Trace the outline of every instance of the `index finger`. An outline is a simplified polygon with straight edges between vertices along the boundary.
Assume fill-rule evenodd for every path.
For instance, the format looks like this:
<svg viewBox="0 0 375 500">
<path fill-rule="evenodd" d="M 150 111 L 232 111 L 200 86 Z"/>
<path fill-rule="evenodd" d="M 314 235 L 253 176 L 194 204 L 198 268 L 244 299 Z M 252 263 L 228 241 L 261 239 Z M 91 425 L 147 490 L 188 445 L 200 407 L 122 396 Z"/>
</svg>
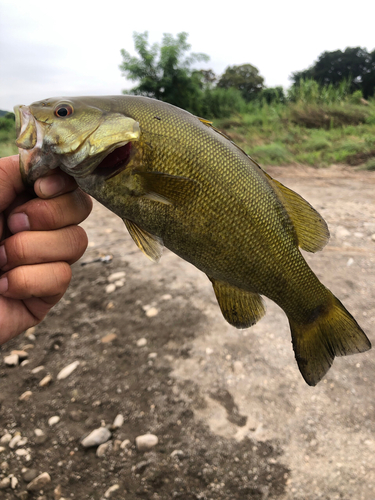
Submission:
<svg viewBox="0 0 375 500">
<path fill-rule="evenodd" d="M 0 158 L 0 213 L 4 211 L 14 200 L 18 195 L 26 189 L 23 183 L 21 176 L 19 164 L 19 155 L 15 155 L 10 157 Z"/>
</svg>

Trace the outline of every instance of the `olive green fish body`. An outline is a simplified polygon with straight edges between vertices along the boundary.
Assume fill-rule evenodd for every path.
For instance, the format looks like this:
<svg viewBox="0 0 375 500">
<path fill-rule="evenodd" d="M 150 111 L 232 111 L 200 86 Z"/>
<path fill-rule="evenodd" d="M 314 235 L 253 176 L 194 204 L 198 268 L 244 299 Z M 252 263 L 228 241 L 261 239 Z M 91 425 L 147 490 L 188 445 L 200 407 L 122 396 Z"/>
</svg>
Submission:
<svg viewBox="0 0 375 500">
<path fill-rule="evenodd" d="M 34 172 L 43 173 L 43 159 L 52 156 L 62 169 L 74 176 L 82 188 L 122 218 L 137 245 L 153 260 L 159 260 L 163 245 L 206 273 L 210 279 L 225 320 L 237 327 L 247 327 L 256 322 L 265 312 L 260 295 L 266 296 L 278 304 L 288 316 L 296 358 L 302 374 L 309 384 L 315 385 L 328 370 L 335 356 L 365 351 L 370 347 L 369 341 L 353 318 L 336 298 L 320 282 L 304 260 L 299 247 L 312 252 L 322 249 L 329 237 L 327 226 L 319 214 L 301 197 L 273 179 L 239 148 L 207 122 L 173 106 L 147 98 L 131 96 L 47 100 L 30 106 L 31 115 L 42 131 L 35 135 L 27 110 L 20 110 L 29 120 L 18 138 L 22 162 L 23 149 L 37 149 L 32 144 L 40 142 L 39 135 L 44 137 L 42 148 L 35 153 L 32 161 L 25 155 L 30 180 Z M 83 139 L 79 141 L 81 120 L 84 128 Z M 69 137 L 73 135 L 74 147 L 69 151 Z M 61 109 L 73 116 L 57 116 Z M 61 144 L 52 139 L 52 132 L 59 136 Z M 65 152 L 55 152 L 56 148 Z"/>
</svg>

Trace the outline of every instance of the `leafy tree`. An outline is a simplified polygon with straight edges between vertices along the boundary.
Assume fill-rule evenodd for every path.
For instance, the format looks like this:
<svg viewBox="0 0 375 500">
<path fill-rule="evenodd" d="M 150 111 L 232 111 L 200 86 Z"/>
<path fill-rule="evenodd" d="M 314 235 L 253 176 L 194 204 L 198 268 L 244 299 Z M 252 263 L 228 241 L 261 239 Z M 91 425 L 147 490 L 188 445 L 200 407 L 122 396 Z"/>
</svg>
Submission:
<svg viewBox="0 0 375 500">
<path fill-rule="evenodd" d="M 369 97 L 374 93 L 375 87 L 375 51 L 368 53 L 366 49 L 359 47 L 352 48 L 348 47 L 345 51 L 337 50 L 332 52 L 324 51 L 318 58 L 314 65 L 307 69 L 300 72 L 293 73 L 291 78 L 297 86 L 301 80 L 313 79 L 321 85 L 327 85 L 331 84 L 335 86 L 339 85 L 342 80 L 350 80 L 350 91 L 362 90 L 364 97 Z"/>
<path fill-rule="evenodd" d="M 202 53 L 190 53 L 191 46 L 187 43 L 188 34 L 184 32 L 177 34 L 176 39 L 170 34 L 164 34 L 161 44 L 155 43 L 150 46 L 148 40 L 148 32 L 134 33 L 133 38 L 138 57 L 131 56 L 125 49 L 120 50 L 124 62 L 119 66 L 125 77 L 135 82 L 139 82 L 137 86 L 123 93 L 152 97 L 172 104 L 188 110 L 199 115 L 199 104 L 205 77 L 203 73 L 192 69 L 193 63 L 201 61 L 208 61 L 209 57 Z"/>
<path fill-rule="evenodd" d="M 218 82 L 217 86 L 224 89 L 235 88 L 241 91 L 243 97 L 247 102 L 253 99 L 256 94 L 264 88 L 264 78 L 259 73 L 258 69 L 250 64 L 245 64 L 238 66 L 228 66 Z"/>
</svg>

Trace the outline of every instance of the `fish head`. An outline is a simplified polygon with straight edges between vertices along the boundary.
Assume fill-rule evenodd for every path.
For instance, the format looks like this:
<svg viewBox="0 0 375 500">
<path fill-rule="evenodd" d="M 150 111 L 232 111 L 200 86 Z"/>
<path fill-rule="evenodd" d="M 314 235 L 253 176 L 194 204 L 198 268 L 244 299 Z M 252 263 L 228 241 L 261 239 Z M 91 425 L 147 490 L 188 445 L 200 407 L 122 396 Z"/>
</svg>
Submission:
<svg viewBox="0 0 375 500">
<path fill-rule="evenodd" d="M 17 145 L 19 149 L 21 170 L 25 183 L 32 184 L 38 178 L 52 169 L 59 168 L 75 178 L 85 178 L 99 168 L 104 176 L 110 177 L 118 170 L 124 168 L 132 155 L 133 143 L 139 141 L 140 135 L 139 123 L 130 117 L 113 110 L 111 104 L 103 98 L 52 98 L 36 102 L 29 106 L 19 105 L 14 107 L 16 118 Z"/>
</svg>

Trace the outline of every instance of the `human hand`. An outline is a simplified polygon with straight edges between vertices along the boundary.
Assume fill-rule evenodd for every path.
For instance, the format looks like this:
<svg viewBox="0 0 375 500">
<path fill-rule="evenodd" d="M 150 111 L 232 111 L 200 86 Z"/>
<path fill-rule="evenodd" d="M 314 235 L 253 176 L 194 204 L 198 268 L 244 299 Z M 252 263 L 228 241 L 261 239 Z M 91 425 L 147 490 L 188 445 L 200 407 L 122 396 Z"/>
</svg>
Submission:
<svg viewBox="0 0 375 500">
<path fill-rule="evenodd" d="M 34 187 L 37 198 L 27 192 L 21 178 L 18 155 L 0 159 L 0 345 L 32 326 L 38 324 L 61 298 L 68 287 L 71 277 L 70 265 L 81 257 L 87 246 L 87 237 L 85 231 L 78 226 L 90 213 L 92 206 L 91 198 L 78 188 L 73 178 L 60 171 L 52 171 L 50 176 L 41 178 L 36 181 Z"/>
</svg>

